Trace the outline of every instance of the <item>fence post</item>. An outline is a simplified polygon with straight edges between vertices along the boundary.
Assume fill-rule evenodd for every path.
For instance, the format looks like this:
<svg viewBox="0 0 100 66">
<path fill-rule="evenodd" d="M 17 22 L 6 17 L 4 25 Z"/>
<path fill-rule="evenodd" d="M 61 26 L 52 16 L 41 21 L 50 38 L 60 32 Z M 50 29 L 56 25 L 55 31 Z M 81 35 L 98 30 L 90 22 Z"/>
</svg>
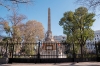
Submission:
<svg viewBox="0 0 100 66">
<path fill-rule="evenodd" d="M 58 55 L 58 48 L 57 47 L 58 43 L 56 43 L 56 62 L 54 63 L 57 63 Z"/>
<path fill-rule="evenodd" d="M 57 45 L 59 44 L 56 44 L 56 58 L 58 58 L 58 50 Z"/>
<path fill-rule="evenodd" d="M 4 55 L 4 57 L 8 58 L 8 40 L 6 46 L 6 51 Z"/>
<path fill-rule="evenodd" d="M 6 52 L 7 55 L 8 52 L 8 42 L 7 40 Z"/>
<path fill-rule="evenodd" d="M 39 40 L 38 47 L 38 57 L 36 58 L 40 59 L 40 42 Z"/>
<path fill-rule="evenodd" d="M 75 54 L 74 47 L 74 43 L 73 45 L 73 63 L 74 61 Z"/>
<path fill-rule="evenodd" d="M 7 53 L 8 49 L 8 42 L 7 40 L 6 48 L 6 52 L 4 54 L 3 58 L 7 59 L 5 61 L 1 60 L 4 62 L 8 63 L 8 51 Z"/>
<path fill-rule="evenodd" d="M 97 44 L 95 44 L 96 54 L 97 60 L 98 58 L 98 51 Z"/>
<path fill-rule="evenodd" d="M 12 58 L 13 58 L 14 46 L 14 44 L 12 44 L 12 51 L 11 49 L 12 53 Z"/>
</svg>

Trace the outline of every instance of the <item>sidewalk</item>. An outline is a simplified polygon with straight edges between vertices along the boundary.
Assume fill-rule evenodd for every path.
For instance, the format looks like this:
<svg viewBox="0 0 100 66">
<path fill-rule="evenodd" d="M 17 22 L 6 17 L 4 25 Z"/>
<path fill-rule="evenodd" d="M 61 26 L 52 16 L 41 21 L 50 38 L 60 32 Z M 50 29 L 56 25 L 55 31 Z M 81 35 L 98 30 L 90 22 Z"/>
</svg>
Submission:
<svg viewBox="0 0 100 66">
<path fill-rule="evenodd" d="M 80 62 L 78 63 L 56 63 L 58 64 L 50 63 L 36 63 L 38 64 L 30 63 L 19 63 L 7 64 L 1 64 L 0 66 L 100 66 L 100 62 Z"/>
</svg>

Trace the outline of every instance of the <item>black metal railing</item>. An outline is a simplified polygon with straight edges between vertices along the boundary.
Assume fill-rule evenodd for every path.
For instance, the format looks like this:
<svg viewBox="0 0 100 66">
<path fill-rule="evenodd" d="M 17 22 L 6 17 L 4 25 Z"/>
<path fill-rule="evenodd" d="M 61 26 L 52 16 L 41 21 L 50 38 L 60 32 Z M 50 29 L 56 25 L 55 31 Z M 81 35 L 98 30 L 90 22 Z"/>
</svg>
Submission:
<svg viewBox="0 0 100 66">
<path fill-rule="evenodd" d="M 79 62 L 84 61 L 99 61 L 100 54 L 99 51 L 99 45 L 97 44 L 87 44 L 84 46 L 85 47 L 81 46 L 77 46 L 73 44 L 70 44 L 70 45 L 66 43 L 52 43 L 54 42 L 50 43 L 41 43 L 43 42 L 39 43 L 41 42 L 37 43 L 10 43 L 6 42 L 8 43 L 0 43 L 0 58 L 3 58 L 6 53 L 7 55 L 8 58 L 16 59 L 14 58 L 18 59 L 16 58 L 20 59 L 24 58 L 29 59 L 40 59 L 38 60 L 43 59 L 56 59 L 57 62 L 57 59 L 70 59 L 65 61 L 70 61 L 75 62 L 75 61 Z M 81 49 L 82 47 L 83 47 L 83 48 L 82 53 L 81 55 Z"/>
</svg>

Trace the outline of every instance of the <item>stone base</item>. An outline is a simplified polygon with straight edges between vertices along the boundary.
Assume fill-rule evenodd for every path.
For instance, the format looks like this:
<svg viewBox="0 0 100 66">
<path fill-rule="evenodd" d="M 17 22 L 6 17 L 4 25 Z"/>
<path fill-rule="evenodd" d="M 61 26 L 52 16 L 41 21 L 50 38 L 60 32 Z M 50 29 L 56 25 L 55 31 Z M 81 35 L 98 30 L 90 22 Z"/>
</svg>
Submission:
<svg viewBox="0 0 100 66">
<path fill-rule="evenodd" d="M 0 58 L 0 64 L 7 64 L 8 62 L 8 58 Z"/>
</svg>

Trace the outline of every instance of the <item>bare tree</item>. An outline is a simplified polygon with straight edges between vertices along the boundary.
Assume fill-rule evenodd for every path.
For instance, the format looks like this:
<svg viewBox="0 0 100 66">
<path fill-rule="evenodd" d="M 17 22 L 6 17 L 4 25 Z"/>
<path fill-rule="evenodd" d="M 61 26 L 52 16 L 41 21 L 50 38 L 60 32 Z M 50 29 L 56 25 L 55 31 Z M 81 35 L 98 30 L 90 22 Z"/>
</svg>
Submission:
<svg viewBox="0 0 100 66">
<path fill-rule="evenodd" d="M 5 26 L 4 27 L 5 27 L 5 31 L 8 32 L 12 38 L 12 40 L 13 42 L 19 41 L 21 39 L 21 31 L 20 31 L 20 25 L 22 23 L 22 21 L 26 19 L 26 16 L 21 14 L 18 14 L 18 12 L 15 9 L 12 10 L 12 15 L 8 16 L 8 23 L 5 23 Z M 9 24 L 10 24 L 10 25 Z M 9 27 L 8 26 L 9 26 Z"/>
<path fill-rule="evenodd" d="M 15 6 L 17 6 L 17 8 L 19 4 L 29 4 L 33 3 L 33 0 L 0 0 L 0 5 L 8 9 L 9 10 L 12 5 Z"/>
<path fill-rule="evenodd" d="M 24 42 L 36 42 L 40 40 L 43 40 L 44 36 L 44 29 L 42 23 L 38 22 L 34 20 L 31 20 L 29 21 L 25 24 L 23 24 L 20 30 L 23 32 L 20 32 L 24 34 L 23 35 Z"/>
<path fill-rule="evenodd" d="M 76 3 L 83 5 L 89 8 L 89 9 L 93 9 L 95 11 L 100 9 L 100 0 L 76 0 Z"/>
<path fill-rule="evenodd" d="M 1 34 L 0 35 L 4 33 L 2 32 L 5 32 L 6 29 L 6 33 L 8 33 L 9 25 L 8 27 L 8 22 L 2 18 L 0 18 L 0 32 Z"/>
<path fill-rule="evenodd" d="M 12 10 L 12 7 L 17 8 L 21 4 L 21 5 L 30 5 L 30 4 L 33 4 L 33 2 L 34 0 L 0 0 L 0 6 L 2 6 L 8 9 L 8 10 Z M 4 25 L 5 26 L 4 24 L 6 23 L 5 20 L 2 17 L 0 17 L 0 31 L 4 31 L 2 30 Z M 20 18 L 19 22 L 22 19 L 23 15 L 20 15 L 19 19 Z M 14 12 L 13 12 L 14 13 Z M 17 15 L 17 14 L 16 14 Z M 20 17 L 21 17 L 21 18 Z"/>
</svg>

